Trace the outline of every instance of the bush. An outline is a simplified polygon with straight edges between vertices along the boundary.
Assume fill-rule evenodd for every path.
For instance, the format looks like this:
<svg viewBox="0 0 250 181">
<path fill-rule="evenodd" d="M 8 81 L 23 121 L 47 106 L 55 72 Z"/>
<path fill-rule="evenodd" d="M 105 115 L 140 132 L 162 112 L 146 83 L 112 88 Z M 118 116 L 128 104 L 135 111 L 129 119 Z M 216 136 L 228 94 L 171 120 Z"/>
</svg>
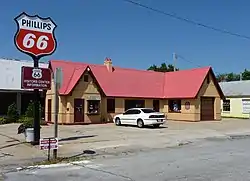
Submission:
<svg viewBox="0 0 250 181">
<path fill-rule="evenodd" d="M 25 117 L 34 118 L 34 103 L 32 102 L 30 102 L 25 113 Z M 41 105 L 40 103 L 39 106 L 39 112 L 41 116 L 41 109 L 42 111 Z M 40 115 L 39 117 L 41 117 Z"/>
<path fill-rule="evenodd" d="M 11 104 L 8 108 L 7 115 L 7 121 L 8 123 L 12 123 L 17 122 L 19 118 L 19 114 L 17 110 L 17 107 L 15 103 Z"/>
<path fill-rule="evenodd" d="M 32 102 L 31 101 L 28 105 L 28 106 L 25 112 L 25 117 L 34 117 L 34 103 Z"/>
<path fill-rule="evenodd" d="M 23 121 L 22 119 L 22 124 L 23 124 L 25 128 L 33 128 L 34 123 L 33 125 L 34 118 L 28 117 L 24 117 Z"/>
<path fill-rule="evenodd" d="M 5 124 L 7 124 L 8 123 L 6 118 L 4 117 L 0 117 L 0 125 Z"/>
<path fill-rule="evenodd" d="M 18 130 L 18 134 L 24 133 L 25 131 L 25 129 L 29 128 L 33 128 L 34 126 L 34 103 L 32 102 L 30 102 L 28 106 L 24 116 L 20 117 L 21 118 L 17 121 L 20 123 L 23 123 L 19 126 Z M 47 123 L 45 121 L 41 120 L 40 121 L 40 125 L 47 125 Z M 41 103 L 39 106 L 39 112 L 41 116 Z M 39 116 L 40 118 L 42 117 L 40 116 Z"/>
</svg>

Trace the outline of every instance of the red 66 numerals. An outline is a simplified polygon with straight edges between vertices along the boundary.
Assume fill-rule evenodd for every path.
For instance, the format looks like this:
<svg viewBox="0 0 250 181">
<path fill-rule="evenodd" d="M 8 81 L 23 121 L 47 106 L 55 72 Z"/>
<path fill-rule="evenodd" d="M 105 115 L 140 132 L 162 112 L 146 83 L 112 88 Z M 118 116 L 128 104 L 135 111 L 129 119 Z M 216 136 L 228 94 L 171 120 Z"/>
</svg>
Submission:
<svg viewBox="0 0 250 181">
<path fill-rule="evenodd" d="M 20 15 L 14 20 L 17 22 L 18 28 L 17 32 L 15 36 L 15 44 L 18 49 L 23 52 L 34 57 L 40 58 L 47 55 L 50 55 L 55 51 L 56 47 L 56 40 L 54 34 L 54 30 L 56 27 L 55 23 L 49 18 L 44 19 L 37 16 L 28 16 L 28 15 L 24 13 Z"/>
</svg>

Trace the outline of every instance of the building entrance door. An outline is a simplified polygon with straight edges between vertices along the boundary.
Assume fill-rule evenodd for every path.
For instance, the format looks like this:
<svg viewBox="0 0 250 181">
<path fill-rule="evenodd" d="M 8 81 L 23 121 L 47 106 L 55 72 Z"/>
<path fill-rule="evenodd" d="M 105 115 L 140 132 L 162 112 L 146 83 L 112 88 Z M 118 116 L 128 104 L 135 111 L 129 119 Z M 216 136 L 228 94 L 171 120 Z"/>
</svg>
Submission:
<svg viewBox="0 0 250 181">
<path fill-rule="evenodd" d="M 74 122 L 84 122 L 84 99 L 74 99 Z"/>
<path fill-rule="evenodd" d="M 214 98 L 212 97 L 201 97 L 201 113 L 200 111 L 201 120 L 214 120 Z"/>
</svg>

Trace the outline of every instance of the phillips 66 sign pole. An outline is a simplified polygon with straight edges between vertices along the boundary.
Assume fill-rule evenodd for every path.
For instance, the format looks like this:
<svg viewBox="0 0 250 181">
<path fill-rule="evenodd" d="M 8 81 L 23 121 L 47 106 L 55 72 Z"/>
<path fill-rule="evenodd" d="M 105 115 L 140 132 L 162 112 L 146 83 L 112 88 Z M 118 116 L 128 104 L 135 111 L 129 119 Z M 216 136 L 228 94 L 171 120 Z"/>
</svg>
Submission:
<svg viewBox="0 0 250 181">
<path fill-rule="evenodd" d="M 33 59 L 34 63 L 34 72 L 38 72 L 42 70 L 39 69 L 39 58 L 53 54 L 56 49 L 57 45 L 56 39 L 54 33 L 57 26 L 52 20 L 51 18 L 43 18 L 37 15 L 31 16 L 23 12 L 18 16 L 14 19 L 17 24 L 17 31 L 14 38 L 14 42 L 18 50 L 28 55 Z M 35 109 L 34 116 L 34 144 L 39 144 L 40 134 L 40 114 L 39 107 L 40 99 L 39 88 L 34 88 L 34 111 Z"/>
</svg>

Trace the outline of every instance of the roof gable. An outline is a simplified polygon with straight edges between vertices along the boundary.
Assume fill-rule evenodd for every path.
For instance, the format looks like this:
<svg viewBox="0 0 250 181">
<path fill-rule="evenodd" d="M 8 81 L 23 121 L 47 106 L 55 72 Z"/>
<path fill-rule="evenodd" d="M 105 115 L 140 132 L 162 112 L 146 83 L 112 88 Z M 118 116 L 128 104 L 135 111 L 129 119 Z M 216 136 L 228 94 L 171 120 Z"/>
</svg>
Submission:
<svg viewBox="0 0 250 181">
<path fill-rule="evenodd" d="M 63 78 L 63 82 L 61 87 L 59 90 L 59 94 L 66 95 L 70 93 L 73 89 L 81 77 L 87 66 L 87 64 L 77 63 L 65 61 L 52 60 L 51 62 L 50 60 L 50 66 L 52 69 L 54 73 L 56 67 L 57 69 L 58 67 L 62 68 Z"/>
<path fill-rule="evenodd" d="M 205 67 L 203 68 L 199 68 L 187 70 L 182 70 L 174 72 L 169 72 L 165 74 L 165 78 L 164 93 L 165 98 L 195 98 L 200 89 L 204 80 L 210 69 L 210 67 Z"/>
</svg>

